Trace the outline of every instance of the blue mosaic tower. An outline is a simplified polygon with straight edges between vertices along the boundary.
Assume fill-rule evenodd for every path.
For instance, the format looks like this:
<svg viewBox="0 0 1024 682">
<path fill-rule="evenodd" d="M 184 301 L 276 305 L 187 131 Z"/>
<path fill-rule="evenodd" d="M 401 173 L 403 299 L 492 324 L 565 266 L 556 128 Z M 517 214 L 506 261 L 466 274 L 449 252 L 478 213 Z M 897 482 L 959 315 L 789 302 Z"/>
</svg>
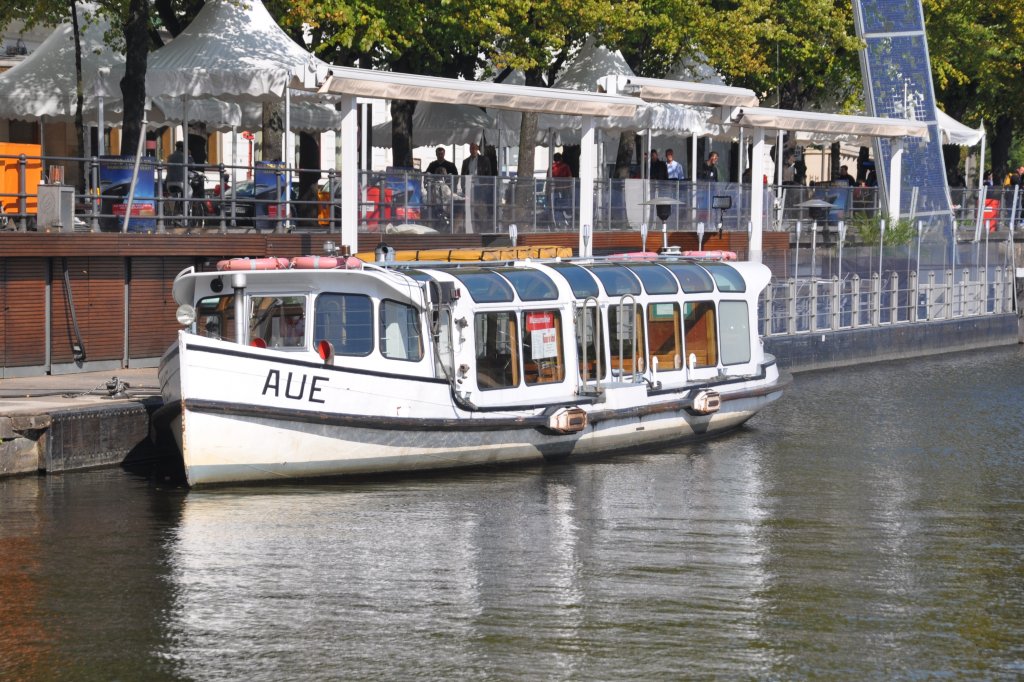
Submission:
<svg viewBox="0 0 1024 682">
<path fill-rule="evenodd" d="M 904 138 L 898 141 L 875 140 L 875 156 L 880 188 L 887 194 L 890 184 L 888 176 L 894 145 L 901 144 L 903 149 L 900 202 L 900 215 L 924 220 L 930 227 L 948 227 L 952 225 L 952 212 L 941 145 L 921 0 L 852 0 L 857 35 L 865 41 L 867 47 L 860 52 L 867 113 L 876 117 L 909 119 L 928 123 L 929 138 Z"/>
</svg>

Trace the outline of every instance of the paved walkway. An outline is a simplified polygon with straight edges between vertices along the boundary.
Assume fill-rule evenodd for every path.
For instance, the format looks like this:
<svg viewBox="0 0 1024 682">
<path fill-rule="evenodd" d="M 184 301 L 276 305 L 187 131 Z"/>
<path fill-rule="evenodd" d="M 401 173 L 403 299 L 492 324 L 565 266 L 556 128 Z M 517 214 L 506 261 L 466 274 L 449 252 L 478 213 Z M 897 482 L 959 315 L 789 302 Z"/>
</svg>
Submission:
<svg viewBox="0 0 1024 682">
<path fill-rule="evenodd" d="M 113 386 L 113 377 L 128 384 L 123 393 L 132 398 L 143 398 L 160 395 L 156 368 L 138 368 L 105 371 L 0 379 L 0 417 L 5 416 L 41 414 L 71 408 L 100 404 L 111 404 L 111 390 L 107 388 L 108 382 Z"/>
</svg>

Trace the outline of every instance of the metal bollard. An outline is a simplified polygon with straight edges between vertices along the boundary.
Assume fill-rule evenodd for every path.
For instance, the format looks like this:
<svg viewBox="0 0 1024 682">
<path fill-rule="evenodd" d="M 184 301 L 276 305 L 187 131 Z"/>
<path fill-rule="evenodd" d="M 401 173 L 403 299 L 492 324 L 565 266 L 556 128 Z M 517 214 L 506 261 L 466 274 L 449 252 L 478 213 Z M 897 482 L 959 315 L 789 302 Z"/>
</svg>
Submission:
<svg viewBox="0 0 1024 682">
<path fill-rule="evenodd" d="M 20 231 L 26 231 L 27 227 L 27 205 L 26 182 L 26 176 L 27 160 L 25 154 L 20 154 L 18 158 L 18 225 Z"/>
<path fill-rule="evenodd" d="M 90 159 L 90 171 L 92 178 L 92 195 L 90 198 L 90 230 L 93 232 L 100 232 L 99 217 L 101 202 L 101 191 L 99 179 L 99 161 L 95 156 Z"/>
<path fill-rule="evenodd" d="M 158 195 L 156 199 L 157 219 L 157 232 L 161 234 L 166 233 L 166 226 L 164 218 L 164 210 L 166 194 L 163 190 L 164 186 L 163 177 L 164 179 L 164 163 L 158 162 L 156 168 L 156 190 L 154 193 Z"/>
</svg>

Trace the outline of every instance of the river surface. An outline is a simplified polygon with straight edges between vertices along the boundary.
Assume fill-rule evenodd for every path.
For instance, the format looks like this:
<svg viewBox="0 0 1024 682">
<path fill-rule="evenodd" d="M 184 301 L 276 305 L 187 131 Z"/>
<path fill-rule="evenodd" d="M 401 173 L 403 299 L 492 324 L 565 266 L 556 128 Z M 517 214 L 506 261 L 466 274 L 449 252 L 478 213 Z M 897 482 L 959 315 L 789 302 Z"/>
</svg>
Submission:
<svg viewBox="0 0 1024 682">
<path fill-rule="evenodd" d="M 160 478 L 120 469 L 0 481 L 0 680 L 345 680 L 902 679 L 1022 679 L 1024 663 L 1024 350 L 1015 347 L 800 375 L 784 398 L 727 438 L 662 451 L 586 462 L 371 481 L 247 487 L 191 492 Z"/>
</svg>

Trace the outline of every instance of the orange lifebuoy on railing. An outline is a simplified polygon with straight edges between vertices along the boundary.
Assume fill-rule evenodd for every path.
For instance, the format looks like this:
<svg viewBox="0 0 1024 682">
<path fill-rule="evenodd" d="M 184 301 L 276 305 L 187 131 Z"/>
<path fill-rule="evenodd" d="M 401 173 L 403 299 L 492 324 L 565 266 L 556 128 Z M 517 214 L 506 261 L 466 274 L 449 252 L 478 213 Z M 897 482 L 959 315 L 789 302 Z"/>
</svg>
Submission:
<svg viewBox="0 0 1024 682">
<path fill-rule="evenodd" d="M 216 268 L 219 271 L 238 271 L 287 269 L 289 265 L 289 261 L 285 258 L 265 257 L 263 258 L 235 258 L 218 261 Z"/>
<path fill-rule="evenodd" d="M 710 260 L 735 261 L 738 258 L 736 253 L 731 251 L 716 250 L 712 251 L 682 251 L 683 256 L 701 259 Z"/>
</svg>

